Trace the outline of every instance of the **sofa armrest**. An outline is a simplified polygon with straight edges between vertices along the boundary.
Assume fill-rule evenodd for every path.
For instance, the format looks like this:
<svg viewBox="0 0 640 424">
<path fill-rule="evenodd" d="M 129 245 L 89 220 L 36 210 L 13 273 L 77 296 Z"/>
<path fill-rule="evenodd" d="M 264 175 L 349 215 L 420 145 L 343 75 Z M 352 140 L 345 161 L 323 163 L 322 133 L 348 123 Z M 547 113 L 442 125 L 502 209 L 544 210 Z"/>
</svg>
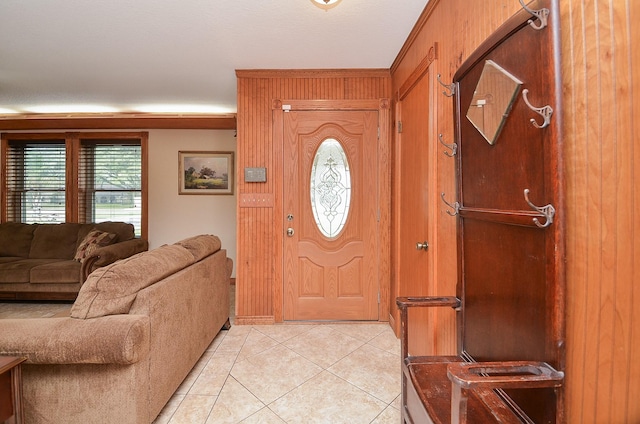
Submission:
<svg viewBox="0 0 640 424">
<path fill-rule="evenodd" d="M 148 240 L 135 238 L 96 249 L 83 260 L 81 267 L 82 282 L 84 282 L 90 273 L 96 269 L 110 264 L 120 259 L 127 258 L 141 252 L 148 250 Z"/>
<path fill-rule="evenodd" d="M 143 315 L 114 315 L 94 319 L 50 318 L 0 319 L 0 355 L 19 356 L 27 357 L 27 363 L 38 364 L 131 364 L 139 361 L 149 354 L 150 326 L 148 317 Z"/>
</svg>

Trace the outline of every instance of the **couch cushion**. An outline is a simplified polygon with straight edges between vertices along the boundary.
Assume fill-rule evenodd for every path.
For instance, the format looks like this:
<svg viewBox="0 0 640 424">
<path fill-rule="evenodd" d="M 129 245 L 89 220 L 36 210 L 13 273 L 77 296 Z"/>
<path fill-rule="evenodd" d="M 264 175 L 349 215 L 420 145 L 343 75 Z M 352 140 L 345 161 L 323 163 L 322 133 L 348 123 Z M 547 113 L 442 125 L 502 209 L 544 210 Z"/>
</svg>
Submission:
<svg viewBox="0 0 640 424">
<path fill-rule="evenodd" d="M 194 257 L 195 261 L 198 261 L 220 250 L 221 246 L 221 241 L 217 236 L 209 235 L 198 235 L 180 241 L 175 243 L 176 244 L 184 247 L 191 252 Z"/>
<path fill-rule="evenodd" d="M 30 259 L 20 258 L 20 259 L 9 261 L 0 261 L 0 283 L 30 283 L 30 274 L 32 269 L 37 266 L 58 262 L 60 260 L 50 259 Z M 78 280 L 78 276 L 76 275 L 76 283 Z"/>
<path fill-rule="evenodd" d="M 92 253 L 95 249 L 109 245 L 113 243 L 117 235 L 115 234 L 98 230 L 91 230 L 84 238 L 77 247 L 74 259 L 80 262 L 87 256 Z"/>
<path fill-rule="evenodd" d="M 138 291 L 155 283 L 195 262 L 193 256 L 186 248 L 176 245 L 165 245 L 156 249 L 140 253 L 101 268 L 91 273 L 83 285 L 71 310 L 71 317 L 84 319 L 117 314 L 127 314 L 134 300 Z"/>
<path fill-rule="evenodd" d="M 59 224 L 38 224 L 35 230 L 29 255 L 29 258 L 46 259 L 73 259 L 76 252 L 78 233 L 81 224 L 71 223 L 61 223 Z"/>
<path fill-rule="evenodd" d="M 5 256 L 0 256 L 0 264 L 3 264 L 25 259 L 24 257 Z"/>
<path fill-rule="evenodd" d="M 34 284 L 43 283 L 78 283 L 80 280 L 80 276 L 81 264 L 74 260 L 57 260 L 50 262 L 32 267 L 30 273 L 30 283 Z"/>
<path fill-rule="evenodd" d="M 0 256 L 13 256 L 25 258 L 29 257 L 29 254 L 34 231 L 37 225 L 35 224 L 27 224 L 10 222 L 0 223 Z"/>
</svg>

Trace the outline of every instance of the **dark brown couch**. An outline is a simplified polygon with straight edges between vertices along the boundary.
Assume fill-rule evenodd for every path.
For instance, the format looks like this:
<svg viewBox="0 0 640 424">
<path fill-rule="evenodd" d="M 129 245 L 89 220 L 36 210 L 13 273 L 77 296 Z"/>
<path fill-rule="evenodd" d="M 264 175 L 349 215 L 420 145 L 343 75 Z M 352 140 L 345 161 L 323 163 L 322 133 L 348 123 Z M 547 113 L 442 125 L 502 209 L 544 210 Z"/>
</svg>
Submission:
<svg viewBox="0 0 640 424">
<path fill-rule="evenodd" d="M 148 241 L 134 237 L 134 225 L 122 222 L 107 222 L 91 224 L 66 223 L 58 224 L 26 224 L 9 222 L 0 224 L 0 299 L 74 300 L 82 284 L 93 270 L 148 249 Z M 80 261 L 75 259 L 78 246 L 93 229 L 116 235 L 110 245 L 96 248 Z"/>
</svg>

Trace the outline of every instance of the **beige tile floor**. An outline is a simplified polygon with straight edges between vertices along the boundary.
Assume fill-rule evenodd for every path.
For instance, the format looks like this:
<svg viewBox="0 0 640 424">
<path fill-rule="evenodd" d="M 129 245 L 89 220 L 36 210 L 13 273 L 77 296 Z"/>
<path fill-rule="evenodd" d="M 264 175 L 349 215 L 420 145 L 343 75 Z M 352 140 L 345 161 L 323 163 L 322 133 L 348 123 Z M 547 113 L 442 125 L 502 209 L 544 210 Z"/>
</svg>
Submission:
<svg viewBox="0 0 640 424">
<path fill-rule="evenodd" d="M 155 424 L 280 423 L 400 423 L 400 361 L 399 342 L 387 324 L 332 323 L 328 324 L 299 324 L 236 326 L 220 333 L 156 420 Z"/>
<path fill-rule="evenodd" d="M 230 330 L 220 332 L 153 424 L 213 424 L 232 423 L 255 424 L 309 423 L 348 424 L 368 423 L 379 424 L 400 422 L 400 343 L 387 323 L 289 323 L 278 325 L 232 326 Z M 0 318 L 12 316 L 50 316 L 51 309 L 40 311 L 33 305 L 27 305 L 23 311 L 17 310 L 15 304 L 10 308 L 0 308 Z M 60 310 L 70 305 L 59 305 Z"/>
<path fill-rule="evenodd" d="M 153 424 L 213 424 L 234 423 L 253 424 L 362 423 L 383 424 L 400 422 L 401 371 L 400 366 L 400 343 L 387 323 L 289 323 L 278 325 L 232 326 L 230 330 L 220 332 Z M 232 291 L 232 325 L 234 313 L 234 297 Z"/>
</svg>

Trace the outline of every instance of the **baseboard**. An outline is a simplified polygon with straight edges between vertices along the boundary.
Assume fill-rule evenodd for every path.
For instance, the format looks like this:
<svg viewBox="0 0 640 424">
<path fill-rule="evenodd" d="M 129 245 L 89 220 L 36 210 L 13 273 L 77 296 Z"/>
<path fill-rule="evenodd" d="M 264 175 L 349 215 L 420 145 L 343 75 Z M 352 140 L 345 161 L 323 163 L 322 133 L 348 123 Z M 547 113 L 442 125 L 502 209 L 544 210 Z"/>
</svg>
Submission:
<svg viewBox="0 0 640 424">
<path fill-rule="evenodd" d="M 234 325 L 268 325 L 275 324 L 275 318 L 272 316 L 250 316 L 240 317 L 236 316 L 234 319 Z"/>
</svg>

